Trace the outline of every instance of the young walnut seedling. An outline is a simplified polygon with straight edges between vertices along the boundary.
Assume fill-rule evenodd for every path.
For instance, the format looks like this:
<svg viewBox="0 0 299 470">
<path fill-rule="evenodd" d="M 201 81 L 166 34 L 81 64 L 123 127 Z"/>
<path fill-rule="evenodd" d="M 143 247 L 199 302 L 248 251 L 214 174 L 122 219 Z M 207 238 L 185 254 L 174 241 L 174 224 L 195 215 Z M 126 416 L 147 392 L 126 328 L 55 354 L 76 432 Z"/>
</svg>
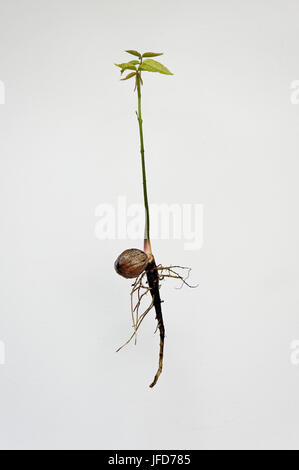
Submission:
<svg viewBox="0 0 299 470">
<path fill-rule="evenodd" d="M 125 71 L 129 71 L 128 75 L 120 80 L 128 80 L 134 77 L 135 83 L 134 91 L 137 90 L 138 108 L 136 112 L 139 129 L 144 202 L 145 216 L 144 251 L 134 248 L 125 250 L 117 259 L 114 265 L 117 273 L 126 278 L 136 278 L 131 291 L 131 313 L 134 332 L 125 344 L 118 349 L 117 352 L 134 338 L 136 344 L 137 332 L 141 324 L 145 317 L 152 308 L 155 309 L 157 324 L 160 334 L 160 344 L 158 369 L 153 381 L 150 385 L 151 388 L 156 384 L 162 371 L 163 365 L 165 330 L 161 306 L 162 302 L 160 296 L 161 281 L 167 278 L 179 279 L 184 284 L 190 287 L 197 287 L 189 285 L 186 281 L 189 275 L 191 269 L 179 266 L 169 266 L 165 267 L 156 264 L 152 251 L 150 239 L 150 218 L 147 189 L 144 148 L 143 127 L 143 123 L 141 111 L 141 86 L 143 86 L 143 81 L 141 76 L 142 72 L 154 72 L 166 75 L 173 75 L 165 66 L 151 58 L 163 55 L 163 53 L 159 53 L 147 52 L 142 54 L 134 50 L 127 50 L 126 52 L 138 58 L 137 59 L 115 65 L 120 68 L 121 76 Z M 149 292 L 152 299 L 150 305 L 140 314 L 141 304 Z M 187 270 L 187 275 L 179 274 L 183 270 Z"/>
</svg>

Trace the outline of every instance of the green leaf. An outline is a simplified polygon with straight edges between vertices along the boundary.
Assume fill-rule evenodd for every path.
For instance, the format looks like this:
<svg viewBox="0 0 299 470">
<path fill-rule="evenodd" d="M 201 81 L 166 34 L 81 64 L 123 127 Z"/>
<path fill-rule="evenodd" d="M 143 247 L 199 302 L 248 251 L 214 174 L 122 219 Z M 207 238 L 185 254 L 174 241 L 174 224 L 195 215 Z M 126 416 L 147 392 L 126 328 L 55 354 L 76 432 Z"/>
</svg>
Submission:
<svg viewBox="0 0 299 470">
<path fill-rule="evenodd" d="M 131 72 L 133 73 L 129 73 L 126 77 L 121 79 L 122 80 L 126 80 L 131 78 L 136 75 L 136 72 Z"/>
<path fill-rule="evenodd" d="M 121 74 L 126 70 L 135 70 L 135 71 L 137 70 L 135 65 L 134 65 L 129 62 L 127 63 L 115 64 L 116 66 L 121 68 Z"/>
<path fill-rule="evenodd" d="M 121 68 L 122 69 L 129 69 L 136 70 L 136 69 L 135 65 L 130 62 L 126 62 L 128 63 L 114 64 L 117 66 Z"/>
<path fill-rule="evenodd" d="M 126 50 L 126 52 L 135 56 L 140 57 L 141 57 L 141 55 L 138 51 L 132 50 Z"/>
<path fill-rule="evenodd" d="M 134 60 L 127 62 L 132 65 L 138 65 L 139 63 L 139 61 L 137 60 Z"/>
<path fill-rule="evenodd" d="M 154 60 L 150 59 L 146 59 L 139 67 L 139 70 L 142 70 L 152 72 L 158 72 L 163 74 L 172 75 L 173 75 L 164 65 Z"/>
<path fill-rule="evenodd" d="M 154 57 L 159 56 L 164 54 L 162 53 L 155 53 L 151 52 L 147 52 L 143 54 L 142 57 Z"/>
</svg>

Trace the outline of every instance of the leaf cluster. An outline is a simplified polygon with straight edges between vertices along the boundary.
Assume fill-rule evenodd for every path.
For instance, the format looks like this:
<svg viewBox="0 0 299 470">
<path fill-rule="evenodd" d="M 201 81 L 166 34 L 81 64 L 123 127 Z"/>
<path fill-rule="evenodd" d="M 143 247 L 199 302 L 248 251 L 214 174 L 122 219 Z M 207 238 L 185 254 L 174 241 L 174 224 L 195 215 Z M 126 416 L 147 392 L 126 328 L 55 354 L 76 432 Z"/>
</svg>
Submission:
<svg viewBox="0 0 299 470">
<path fill-rule="evenodd" d="M 173 73 L 166 67 L 161 63 L 151 58 L 163 55 L 163 53 L 147 52 L 142 54 L 137 51 L 133 50 L 127 50 L 126 52 L 138 58 L 138 60 L 133 60 L 115 65 L 120 68 L 121 75 L 126 71 L 132 71 L 125 77 L 120 80 L 127 80 L 134 77 L 136 78 L 136 86 L 138 81 L 143 84 L 141 77 L 141 72 L 143 71 L 160 73 L 166 75 L 173 75 Z"/>
</svg>

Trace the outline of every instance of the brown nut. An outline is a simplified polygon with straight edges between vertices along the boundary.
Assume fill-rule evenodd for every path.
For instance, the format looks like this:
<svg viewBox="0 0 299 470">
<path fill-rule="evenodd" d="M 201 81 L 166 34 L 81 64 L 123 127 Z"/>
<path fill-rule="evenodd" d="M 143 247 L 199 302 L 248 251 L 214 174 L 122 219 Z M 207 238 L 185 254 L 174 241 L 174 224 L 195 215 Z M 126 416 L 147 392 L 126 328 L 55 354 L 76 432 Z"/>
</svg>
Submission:
<svg viewBox="0 0 299 470">
<path fill-rule="evenodd" d="M 116 260 L 114 264 L 115 269 L 117 273 L 126 278 L 135 278 L 143 272 L 147 265 L 149 261 L 147 254 L 141 250 L 133 248 L 132 249 L 128 249 L 121 253 Z"/>
</svg>

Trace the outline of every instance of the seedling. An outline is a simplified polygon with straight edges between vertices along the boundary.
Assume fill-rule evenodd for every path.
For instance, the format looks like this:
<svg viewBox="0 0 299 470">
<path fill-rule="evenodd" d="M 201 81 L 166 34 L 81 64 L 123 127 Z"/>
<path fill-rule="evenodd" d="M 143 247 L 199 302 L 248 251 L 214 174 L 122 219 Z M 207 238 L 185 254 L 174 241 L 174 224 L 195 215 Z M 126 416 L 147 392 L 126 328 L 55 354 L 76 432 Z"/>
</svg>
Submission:
<svg viewBox="0 0 299 470">
<path fill-rule="evenodd" d="M 135 84 L 134 91 L 137 90 L 138 108 L 136 112 L 139 130 L 143 188 L 143 194 L 145 215 L 144 251 L 134 248 L 126 250 L 120 255 L 115 262 L 115 268 L 116 272 L 126 278 L 135 278 L 136 280 L 132 286 L 131 295 L 131 313 L 134 332 L 126 342 L 117 351 L 126 345 L 134 338 L 136 344 L 137 332 L 146 315 L 154 308 L 156 315 L 157 325 L 160 335 L 160 344 L 158 368 L 153 381 L 150 385 L 152 388 L 156 384 L 162 371 L 163 365 L 165 330 L 161 306 L 162 302 L 160 296 L 161 282 L 166 278 L 170 278 L 179 279 L 184 284 L 190 287 L 196 287 L 186 283 L 191 269 L 179 266 L 167 266 L 157 265 L 152 251 L 150 237 L 150 217 L 147 188 L 143 131 L 143 123 L 141 109 L 141 88 L 143 85 L 142 72 L 147 72 L 160 73 L 166 75 L 173 75 L 165 66 L 151 58 L 163 55 L 163 53 L 159 53 L 147 52 L 142 54 L 134 50 L 125 51 L 137 59 L 115 65 L 120 68 L 121 76 L 127 71 L 129 72 L 122 80 L 127 80 L 134 79 Z M 151 304 L 141 313 L 143 301 L 149 292 L 151 296 Z M 188 275 L 183 275 L 185 269 Z"/>
</svg>

